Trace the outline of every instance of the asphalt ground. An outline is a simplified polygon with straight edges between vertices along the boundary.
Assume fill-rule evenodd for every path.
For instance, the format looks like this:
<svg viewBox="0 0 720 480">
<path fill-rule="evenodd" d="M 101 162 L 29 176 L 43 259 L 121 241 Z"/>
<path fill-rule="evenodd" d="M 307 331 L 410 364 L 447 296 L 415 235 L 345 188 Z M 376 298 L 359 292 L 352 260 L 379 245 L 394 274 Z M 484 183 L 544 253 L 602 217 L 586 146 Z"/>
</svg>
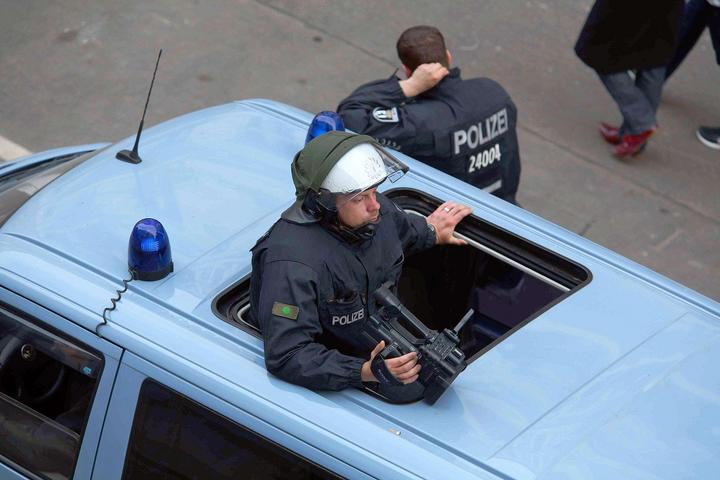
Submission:
<svg viewBox="0 0 720 480">
<path fill-rule="evenodd" d="M 261 97 L 282 101 L 310 111 L 331 109 L 358 84 L 391 75 L 398 64 L 393 46 L 401 30 L 416 24 L 435 24 L 445 33 L 448 45 L 465 77 L 486 76 L 496 79 L 510 92 L 519 110 L 519 132 L 523 171 L 518 199 L 525 208 L 717 300 L 720 295 L 720 154 L 698 143 L 694 133 L 698 125 L 720 125 L 720 68 L 716 63 L 707 33 L 666 86 L 659 114 L 660 129 L 643 154 L 627 160 L 615 160 L 595 130 L 599 120 L 618 122 L 619 113 L 594 73 L 576 58 L 572 47 L 593 1 L 589 0 L 421 1 L 216 1 L 166 0 L 156 1 L 0 0 L 0 156 L 9 157 L 60 146 L 118 140 L 136 132 L 158 49 L 165 49 L 145 125 L 151 125 L 183 113 L 238 99 Z"/>
</svg>

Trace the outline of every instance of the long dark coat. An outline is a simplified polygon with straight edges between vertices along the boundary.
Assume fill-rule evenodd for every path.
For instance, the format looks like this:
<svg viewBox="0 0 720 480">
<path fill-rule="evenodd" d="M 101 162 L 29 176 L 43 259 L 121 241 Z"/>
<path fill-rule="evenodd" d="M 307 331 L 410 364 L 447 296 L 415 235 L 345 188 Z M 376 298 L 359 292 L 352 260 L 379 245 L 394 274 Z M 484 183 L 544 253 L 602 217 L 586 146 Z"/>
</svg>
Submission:
<svg viewBox="0 0 720 480">
<path fill-rule="evenodd" d="M 603 75 L 627 70 L 656 68 L 667 64 L 673 54 L 684 4 L 684 0 L 596 0 L 575 45 L 575 52 L 583 62 Z"/>
</svg>

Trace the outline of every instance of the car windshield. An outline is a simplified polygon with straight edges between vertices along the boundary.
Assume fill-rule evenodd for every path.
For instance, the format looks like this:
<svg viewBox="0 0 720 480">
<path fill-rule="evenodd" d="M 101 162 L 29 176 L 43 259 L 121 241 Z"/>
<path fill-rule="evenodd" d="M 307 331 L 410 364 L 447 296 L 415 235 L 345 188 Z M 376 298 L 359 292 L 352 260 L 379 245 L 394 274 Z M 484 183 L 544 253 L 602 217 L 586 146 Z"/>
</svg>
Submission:
<svg viewBox="0 0 720 480">
<path fill-rule="evenodd" d="M 0 226 L 30 198 L 48 184 L 68 171 L 91 157 L 95 153 L 84 151 L 56 157 L 13 171 L 5 175 L 0 176 Z"/>
</svg>

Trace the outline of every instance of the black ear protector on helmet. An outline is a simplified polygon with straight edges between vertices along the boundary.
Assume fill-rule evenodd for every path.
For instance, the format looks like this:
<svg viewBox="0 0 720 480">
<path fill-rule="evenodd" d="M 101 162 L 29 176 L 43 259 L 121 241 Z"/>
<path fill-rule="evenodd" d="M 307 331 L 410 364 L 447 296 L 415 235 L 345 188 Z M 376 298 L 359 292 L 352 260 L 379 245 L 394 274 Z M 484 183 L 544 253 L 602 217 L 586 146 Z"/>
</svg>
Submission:
<svg viewBox="0 0 720 480">
<path fill-rule="evenodd" d="M 336 199 L 336 195 L 326 191 L 322 191 L 318 192 L 310 188 L 307 190 L 303 199 L 301 208 L 307 213 L 320 220 L 332 220 L 336 218 L 337 209 L 335 203 Z"/>
<path fill-rule="evenodd" d="M 302 204 L 302 209 L 313 216 L 319 218 L 323 217 L 328 210 L 319 204 L 319 194 L 312 189 L 308 189 L 305 194 Z"/>
</svg>

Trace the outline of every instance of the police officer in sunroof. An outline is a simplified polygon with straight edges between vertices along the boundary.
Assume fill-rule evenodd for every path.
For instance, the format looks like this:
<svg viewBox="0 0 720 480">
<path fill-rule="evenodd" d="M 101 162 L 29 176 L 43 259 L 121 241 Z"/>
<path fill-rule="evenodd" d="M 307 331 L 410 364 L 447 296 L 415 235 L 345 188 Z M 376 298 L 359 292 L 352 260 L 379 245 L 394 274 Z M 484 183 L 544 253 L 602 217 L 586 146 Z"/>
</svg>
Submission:
<svg viewBox="0 0 720 480">
<path fill-rule="evenodd" d="M 310 141 L 294 158 L 291 169 L 297 200 L 253 247 L 249 321 L 263 332 L 266 367 L 271 373 L 287 381 L 317 390 L 339 390 L 349 387 L 369 387 L 393 401 L 410 401 L 422 398 L 425 389 L 417 380 L 420 368 L 415 352 L 373 363 L 373 359 L 384 347 L 383 341 L 374 347 L 367 345 L 361 334 L 365 323 L 375 307 L 369 299 L 374 291 L 387 282 L 397 284 L 406 254 L 427 249 L 437 244 L 465 244 L 453 236 L 455 225 L 471 212 L 470 208 L 453 202 L 445 202 L 426 218 L 404 212 L 376 189 L 380 184 L 403 174 L 408 168 L 387 152 L 372 137 L 331 130 Z"/>
</svg>

